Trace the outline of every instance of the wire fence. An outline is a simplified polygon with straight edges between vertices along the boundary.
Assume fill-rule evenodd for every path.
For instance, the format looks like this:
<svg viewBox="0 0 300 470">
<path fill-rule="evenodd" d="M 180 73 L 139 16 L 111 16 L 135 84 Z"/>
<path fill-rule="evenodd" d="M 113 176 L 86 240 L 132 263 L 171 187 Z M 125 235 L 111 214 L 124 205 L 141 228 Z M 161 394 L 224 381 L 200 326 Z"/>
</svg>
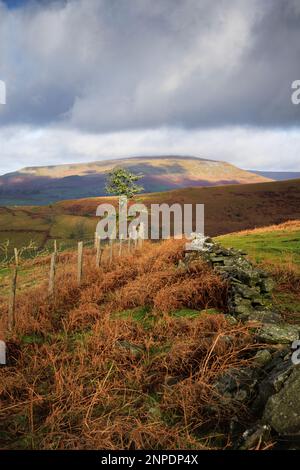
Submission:
<svg viewBox="0 0 300 470">
<path fill-rule="evenodd" d="M 19 280 L 21 271 L 33 265 L 37 262 L 37 265 L 44 264 L 46 267 L 48 279 L 48 292 L 49 296 L 54 296 L 56 287 L 56 276 L 58 264 L 60 257 L 65 252 L 67 255 L 71 250 L 73 254 L 77 252 L 77 282 L 80 287 L 83 281 L 83 273 L 84 251 L 88 247 L 95 260 L 95 267 L 98 268 L 102 265 L 103 254 L 105 250 L 107 254 L 105 263 L 109 266 L 112 264 L 114 257 L 120 257 L 124 254 L 129 254 L 136 249 L 142 247 L 144 240 L 139 233 L 134 239 L 130 237 L 126 239 L 121 237 L 116 240 L 103 241 L 96 232 L 94 238 L 85 238 L 76 243 L 73 243 L 67 247 L 60 245 L 57 240 L 53 240 L 52 250 L 37 250 L 33 244 L 30 244 L 26 247 L 20 249 L 14 248 L 14 254 L 10 257 L 6 257 L 3 263 L 8 269 L 10 278 L 8 298 L 7 321 L 8 333 L 11 333 L 15 325 L 16 319 L 16 300 Z"/>
<path fill-rule="evenodd" d="M 79 241 L 83 241 L 85 247 L 93 247 L 94 242 L 94 238 L 88 237 L 84 238 L 80 238 L 80 240 L 58 240 L 56 239 L 48 240 L 48 247 L 39 247 L 35 241 L 31 241 L 26 245 L 18 249 L 18 254 L 19 262 L 31 261 L 35 259 L 39 259 L 43 257 L 48 256 L 53 252 L 53 249 L 56 244 L 58 252 L 63 252 L 69 250 L 76 250 Z M 0 269 L 8 268 L 15 264 L 15 252 L 16 248 L 12 247 L 11 243 L 8 239 L 7 241 L 0 243 Z"/>
</svg>

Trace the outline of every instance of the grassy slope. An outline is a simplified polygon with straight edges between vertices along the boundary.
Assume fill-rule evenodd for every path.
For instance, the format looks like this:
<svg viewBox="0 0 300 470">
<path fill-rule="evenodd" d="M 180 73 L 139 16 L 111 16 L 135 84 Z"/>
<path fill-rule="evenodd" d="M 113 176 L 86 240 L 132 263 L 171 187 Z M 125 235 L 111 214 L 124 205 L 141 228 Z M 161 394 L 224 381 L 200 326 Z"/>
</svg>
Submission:
<svg viewBox="0 0 300 470">
<path fill-rule="evenodd" d="M 220 280 L 208 269 L 198 262 L 188 273 L 175 267 L 182 254 L 182 242 L 169 241 L 161 245 L 146 244 L 143 253 L 122 258 L 109 267 L 107 263 L 108 253 L 104 254 L 102 270 L 95 270 L 95 253 L 86 250 L 83 286 L 79 289 L 76 283 L 76 255 L 71 253 L 60 254 L 58 273 L 58 292 L 54 301 L 47 298 L 46 283 L 49 257 L 38 263 L 28 262 L 24 271 L 26 290 L 20 288 L 17 307 L 19 320 L 11 338 L 12 348 L 16 348 L 17 362 L 11 365 L 10 374 L 0 372 L 3 406 L 0 415 L 3 424 L 0 433 L 1 446 L 8 448 L 154 448 L 222 448 L 230 444 L 226 430 L 232 417 L 242 412 L 237 402 L 232 410 L 214 391 L 212 385 L 218 374 L 233 367 L 247 365 L 239 351 L 253 348 L 246 329 L 240 325 L 230 326 L 223 318 L 225 291 Z M 251 257 L 273 272 L 278 284 L 273 300 L 290 321 L 300 321 L 300 313 L 298 248 L 295 241 L 299 235 L 300 221 L 294 221 L 283 225 L 232 234 L 218 238 L 224 245 L 247 249 Z M 37 285 L 33 288 L 29 281 L 34 276 Z M 5 301 L 0 308 L 5 312 L 8 305 Z M 201 312 L 203 308 L 208 312 L 213 308 L 214 315 Z M 228 349 L 227 337 L 231 338 L 233 342 Z M 294 264 L 290 258 L 291 253 L 296 255 Z M 279 265 L 278 250 L 282 251 Z"/>
<path fill-rule="evenodd" d="M 274 300 L 278 307 L 285 315 L 289 321 L 293 321 L 300 322 L 300 222 L 299 220 L 268 227 L 234 233 L 218 237 L 217 240 L 227 247 L 232 247 L 246 251 L 251 259 L 272 273 L 277 283 L 276 289 L 274 295 Z"/>
<path fill-rule="evenodd" d="M 269 227 L 269 226 L 262 228 L 234 233 L 218 237 L 218 240 L 225 246 L 231 246 L 238 249 L 246 250 L 251 258 L 258 263 L 267 262 L 273 264 L 292 264 L 300 271 L 300 221 L 298 220 Z"/>
<path fill-rule="evenodd" d="M 204 188 L 193 188 L 141 195 L 137 198 L 137 202 L 143 202 L 148 206 L 153 203 L 205 204 L 205 232 L 213 236 L 233 232 L 244 229 L 279 223 L 292 219 L 300 218 L 300 180 L 277 182 Z M 75 245 L 74 240 L 93 237 L 97 222 L 95 215 L 97 206 L 103 202 L 111 202 L 116 205 L 118 201 L 114 198 L 90 198 L 70 201 L 63 201 L 50 206 L 38 207 L 31 206 L 25 207 L 0 208 L 0 243 L 10 238 L 12 246 L 23 246 L 32 239 L 41 247 L 49 246 L 51 240 L 56 239 L 69 246 Z"/>
</svg>

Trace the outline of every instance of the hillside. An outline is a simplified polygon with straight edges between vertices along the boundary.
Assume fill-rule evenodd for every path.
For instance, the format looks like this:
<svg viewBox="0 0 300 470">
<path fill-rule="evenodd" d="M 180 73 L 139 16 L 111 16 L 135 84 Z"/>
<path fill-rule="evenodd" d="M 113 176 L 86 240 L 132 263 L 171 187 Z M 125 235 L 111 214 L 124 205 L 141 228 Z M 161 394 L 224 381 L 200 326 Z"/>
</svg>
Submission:
<svg viewBox="0 0 300 470">
<path fill-rule="evenodd" d="M 277 171 L 264 171 L 252 170 L 248 170 L 248 171 L 257 175 L 277 181 L 284 181 L 294 179 L 299 179 L 300 177 L 300 172 Z"/>
<path fill-rule="evenodd" d="M 296 412 L 299 399 L 299 370 L 291 360 L 291 343 L 300 333 L 299 318 L 295 309 L 287 311 L 279 295 L 292 288 L 299 307 L 299 275 L 291 279 L 288 269 L 285 276 L 274 276 L 278 281 L 274 298 L 272 294 L 273 281 L 270 276 L 255 267 L 238 252 L 207 241 L 210 252 L 186 254 L 183 240 L 170 240 L 160 243 L 145 242 L 142 247 L 124 247 L 121 255 L 116 246 L 111 260 L 108 247 L 103 250 L 100 266 L 95 266 L 95 250 L 84 249 L 83 276 L 79 284 L 77 277 L 77 252 L 58 253 L 54 293 L 48 294 L 49 256 L 21 262 L 18 271 L 32 280 L 32 284 L 23 289 L 19 279 L 12 328 L 8 331 L 8 292 L 1 290 L 0 338 L 7 339 L 8 365 L 0 368 L 1 422 L 0 445 L 1 449 L 119 449 L 215 449 L 265 450 L 285 448 L 299 449 L 299 416 Z M 281 227 L 269 227 L 256 233 L 268 234 L 270 240 L 282 231 L 294 238 L 300 222 L 290 222 Z M 253 312 L 240 311 L 238 303 L 232 303 L 232 296 L 248 304 Z M 246 232 L 230 235 L 246 239 Z M 273 311 L 273 300 L 278 306 L 277 312 Z M 45 273 L 37 280 L 42 267 Z"/>
<path fill-rule="evenodd" d="M 218 237 L 218 240 L 224 245 L 247 251 L 250 256 L 258 263 L 265 262 L 275 265 L 289 264 L 295 266 L 300 274 L 300 220 L 294 220 L 283 223 L 277 225 L 267 226 L 250 230 L 245 230 Z"/>
<path fill-rule="evenodd" d="M 192 188 L 140 195 L 136 200 L 144 203 L 148 206 L 152 203 L 180 203 L 205 204 L 205 230 L 207 234 L 214 236 L 262 226 L 276 224 L 294 219 L 300 219 L 300 180 L 264 183 L 248 185 L 231 185 L 219 187 L 201 188 Z M 40 248 L 47 247 L 56 238 L 60 244 L 67 246 L 75 246 L 76 240 L 93 238 L 97 222 L 95 215 L 97 206 L 102 202 L 111 202 L 117 205 L 117 198 L 89 198 L 77 200 L 64 201 L 48 206 L 0 208 L 0 243 L 10 239 L 10 246 L 22 247 L 33 239 Z"/>
<path fill-rule="evenodd" d="M 270 272 L 276 281 L 276 288 L 274 294 L 274 301 L 277 307 L 284 315 L 286 319 L 292 322 L 300 323 L 300 220 L 294 220 L 281 224 L 263 227 L 251 230 L 246 230 L 218 237 L 217 241 L 222 243 L 225 247 L 233 247 L 247 252 L 250 259 L 266 270 Z"/>
<path fill-rule="evenodd" d="M 122 166 L 133 172 L 144 175 L 142 182 L 146 192 L 154 192 L 193 186 L 215 186 L 229 184 L 243 184 L 269 181 L 269 179 L 240 169 L 228 163 L 192 157 L 167 156 L 159 157 L 137 157 L 86 163 L 39 167 L 28 167 L 15 172 L 0 176 L 0 205 L 45 205 L 60 200 L 73 199 L 105 195 L 105 184 L 106 174 L 116 166 Z"/>
<path fill-rule="evenodd" d="M 247 326 L 227 320 L 226 313 L 227 284 L 205 263 L 198 258 L 184 269 L 177 264 L 184 258 L 183 242 L 171 240 L 160 244 L 145 243 L 142 251 L 117 257 L 110 266 L 105 255 L 101 267 L 96 270 L 93 250 L 85 251 L 84 280 L 80 287 L 76 281 L 76 254 L 68 253 L 68 260 L 59 259 L 57 275 L 57 289 L 54 298 L 48 297 L 46 276 L 39 285 L 18 294 L 16 308 L 16 323 L 8 342 L 9 366 L 0 369 L 1 419 L 0 448 L 5 449 L 198 449 L 226 449 L 233 446 L 241 431 L 229 432 L 231 421 L 239 419 L 244 430 L 249 423 L 244 401 L 223 397 L 220 376 L 256 363 L 253 357 L 258 349 Z M 0 321 L 0 338 L 5 337 L 7 310 L 7 297 L 3 296 L 5 303 Z M 266 441 L 259 443 L 259 448 L 264 448 Z"/>
</svg>

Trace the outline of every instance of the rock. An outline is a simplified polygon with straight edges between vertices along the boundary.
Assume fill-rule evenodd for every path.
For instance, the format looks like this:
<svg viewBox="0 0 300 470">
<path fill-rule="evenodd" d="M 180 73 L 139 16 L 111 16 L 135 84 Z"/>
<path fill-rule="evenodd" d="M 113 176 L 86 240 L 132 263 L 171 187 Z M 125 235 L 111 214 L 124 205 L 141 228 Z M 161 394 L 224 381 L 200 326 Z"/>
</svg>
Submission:
<svg viewBox="0 0 300 470">
<path fill-rule="evenodd" d="M 266 279 L 269 278 L 269 274 L 261 269 L 257 269 L 257 271 L 262 279 Z"/>
<path fill-rule="evenodd" d="M 219 263 L 224 264 L 225 258 L 226 257 L 220 256 L 212 256 L 211 258 L 210 256 L 210 261 L 215 264 L 215 263 Z"/>
<path fill-rule="evenodd" d="M 219 394 L 226 398 L 226 400 L 231 400 L 243 402 L 249 400 L 253 393 L 255 387 L 257 383 L 257 371 L 252 368 L 248 367 L 243 369 L 236 369 L 232 368 L 225 373 L 221 375 L 215 383 L 214 387 Z"/>
<path fill-rule="evenodd" d="M 251 303 L 253 307 L 261 307 L 268 306 L 268 302 L 266 298 L 265 300 L 261 295 L 257 294 L 251 297 Z"/>
<path fill-rule="evenodd" d="M 252 304 L 250 300 L 242 297 L 238 295 L 235 295 L 234 298 L 231 299 L 230 304 L 233 308 L 234 306 L 236 311 L 239 307 L 246 307 L 246 308 L 251 310 L 252 308 Z"/>
<path fill-rule="evenodd" d="M 233 313 L 238 316 L 248 317 L 252 312 L 252 308 L 251 304 L 242 303 L 233 308 Z"/>
<path fill-rule="evenodd" d="M 273 290 L 275 285 L 274 281 L 270 278 L 265 278 L 260 281 L 261 292 L 264 293 L 269 293 Z"/>
<path fill-rule="evenodd" d="M 252 300 L 250 299 L 254 298 L 259 295 L 259 290 L 256 288 L 251 288 L 240 283 L 240 284 L 235 285 L 232 289 L 235 294 L 237 294 L 242 297 L 242 298 Z"/>
<path fill-rule="evenodd" d="M 240 402 L 245 402 L 247 400 L 248 396 L 248 392 L 244 389 L 240 389 L 239 391 L 238 389 L 234 396 L 234 399 Z"/>
<path fill-rule="evenodd" d="M 225 256 L 229 256 L 230 254 L 231 253 L 227 250 L 223 248 L 218 248 L 214 250 L 214 253 L 217 255 Z"/>
<path fill-rule="evenodd" d="M 270 397 L 266 405 L 263 417 L 263 422 L 271 425 L 272 428 L 278 433 L 283 436 L 296 435 L 300 435 L 300 368 L 294 365 L 294 369 L 285 383 L 282 389 L 276 394 Z"/>
<path fill-rule="evenodd" d="M 269 440 L 271 432 L 271 427 L 268 425 L 264 424 L 264 425 L 259 424 L 255 426 L 255 427 L 248 430 L 243 433 L 242 438 L 243 443 L 239 446 L 239 450 L 246 450 L 255 449 L 256 446 Z"/>
<path fill-rule="evenodd" d="M 261 350 L 259 350 L 254 357 L 255 364 L 262 367 L 269 363 L 272 359 L 272 355 L 269 350 L 265 349 Z"/>
<path fill-rule="evenodd" d="M 248 315 L 244 315 L 239 317 L 242 321 L 246 321 L 250 322 L 257 321 L 255 322 L 265 323 L 278 324 L 282 323 L 282 319 L 281 315 L 273 311 L 267 310 L 258 310 L 256 311 L 250 311 Z"/>
<path fill-rule="evenodd" d="M 192 240 L 188 243 L 187 244 L 186 250 L 189 251 L 201 251 L 205 252 L 206 251 L 210 251 L 214 245 L 211 239 L 212 238 L 207 237 L 202 233 L 191 233 L 191 238 Z"/>
<path fill-rule="evenodd" d="M 254 414 L 261 415 L 269 398 L 273 395 L 281 390 L 292 371 L 294 367 L 291 360 L 291 353 L 289 349 L 284 349 L 274 353 L 271 361 L 270 361 L 261 368 L 261 376 L 258 387 L 258 392 L 252 406 L 252 410 Z"/>
<path fill-rule="evenodd" d="M 224 262 L 224 266 L 231 268 L 233 268 L 235 264 L 235 263 L 234 259 L 229 256 L 229 254 L 223 256 Z"/>
<path fill-rule="evenodd" d="M 284 324 L 279 325 L 269 323 L 271 324 L 264 324 L 262 328 L 260 328 L 256 334 L 258 340 L 264 342 L 272 344 L 283 344 L 290 343 L 298 339 L 299 339 L 299 326 L 294 325 Z"/>
<path fill-rule="evenodd" d="M 236 318 L 234 316 L 227 314 L 225 317 L 229 324 L 232 325 L 236 325 L 238 322 Z"/>
<path fill-rule="evenodd" d="M 241 254 L 240 255 L 245 256 L 249 255 L 247 254 L 249 253 L 243 250 L 239 250 L 237 251 Z"/>
<path fill-rule="evenodd" d="M 242 283 L 248 286 L 251 286 L 251 275 L 245 270 L 234 268 L 231 272 L 231 277 L 238 280 Z"/>
</svg>

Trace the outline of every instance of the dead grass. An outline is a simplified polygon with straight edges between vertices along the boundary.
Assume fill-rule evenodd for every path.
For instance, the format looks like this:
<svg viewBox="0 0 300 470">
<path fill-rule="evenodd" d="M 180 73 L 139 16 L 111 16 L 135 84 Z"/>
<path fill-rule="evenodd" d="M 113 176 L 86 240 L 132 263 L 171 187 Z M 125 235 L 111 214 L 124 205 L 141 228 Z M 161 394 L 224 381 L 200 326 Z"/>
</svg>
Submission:
<svg viewBox="0 0 300 470">
<path fill-rule="evenodd" d="M 246 230 L 244 230 L 232 233 L 229 235 L 251 235 L 267 233 L 272 232 L 284 232 L 284 231 L 288 232 L 299 231 L 300 229 L 300 220 L 290 220 L 279 224 L 269 225 Z"/>
<path fill-rule="evenodd" d="M 160 244 L 145 244 L 143 251 L 116 259 L 111 267 L 104 258 L 103 268 L 95 269 L 92 250 L 85 255 L 84 284 L 78 288 L 76 281 L 75 254 L 60 262 L 55 299 L 48 298 L 45 284 L 20 295 L 17 304 L 17 325 L 9 339 L 10 367 L 0 369 L 1 424 L 0 435 L 0 447 L 4 449 L 132 449 L 225 448 L 230 445 L 229 424 L 233 416 L 245 417 L 246 409 L 239 403 L 230 403 L 217 393 L 214 384 L 220 374 L 229 369 L 249 365 L 249 352 L 255 348 L 247 327 L 239 325 L 231 326 L 222 314 L 200 314 L 194 318 L 174 317 L 171 312 L 180 308 L 216 308 L 224 312 L 228 287 L 201 260 L 188 269 L 176 265 L 183 256 L 183 242 L 171 240 Z M 115 316 L 120 312 L 133 308 L 142 308 L 144 313 L 140 322 L 129 316 Z M 2 320 L 2 331 L 6 331 L 6 322 Z"/>
<path fill-rule="evenodd" d="M 270 272 L 276 283 L 276 287 L 273 294 L 273 300 L 274 304 L 281 313 L 286 322 L 300 325 L 300 279 L 299 266 L 295 265 L 293 261 L 290 261 L 285 264 L 279 265 L 275 265 L 272 263 L 264 263 L 263 266 L 265 270 Z"/>
<path fill-rule="evenodd" d="M 290 293 L 299 294 L 300 290 L 300 278 L 299 269 L 297 265 L 296 265 L 291 261 L 283 265 L 275 265 L 271 263 L 264 262 L 263 266 L 265 270 L 270 272 L 277 283 L 277 288 L 281 291 L 285 291 Z"/>
</svg>

